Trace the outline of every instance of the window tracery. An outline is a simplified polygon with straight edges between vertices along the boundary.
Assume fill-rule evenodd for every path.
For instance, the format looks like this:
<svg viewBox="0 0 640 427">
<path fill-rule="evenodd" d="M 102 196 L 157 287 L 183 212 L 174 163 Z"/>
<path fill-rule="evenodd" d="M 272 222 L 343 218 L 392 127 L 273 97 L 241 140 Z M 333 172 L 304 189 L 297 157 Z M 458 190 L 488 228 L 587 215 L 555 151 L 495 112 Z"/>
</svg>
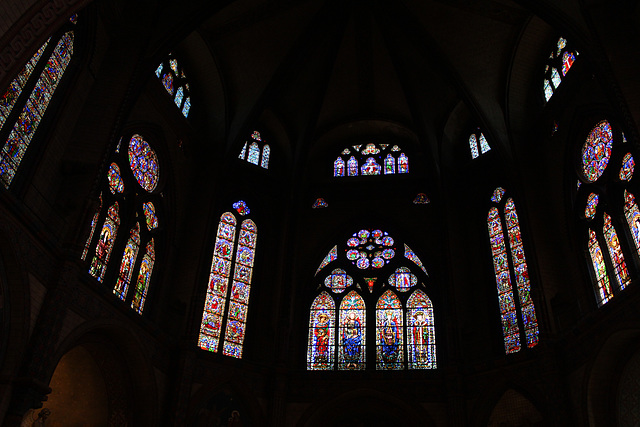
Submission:
<svg viewBox="0 0 640 427">
<path fill-rule="evenodd" d="M 569 42 L 561 36 L 556 43 L 556 47 L 551 53 L 546 63 L 543 84 L 544 97 L 547 103 L 558 88 L 578 56 L 578 52 L 567 47 Z"/>
<path fill-rule="evenodd" d="M 471 152 L 472 159 L 475 159 L 491 150 L 491 148 L 482 132 L 481 132 L 479 128 L 469 136 L 469 144 Z"/>
<path fill-rule="evenodd" d="M 173 99 L 174 103 L 184 117 L 187 118 L 189 114 L 191 106 L 190 87 L 189 82 L 182 66 L 174 55 L 170 53 L 167 59 L 158 65 L 155 71 L 155 75 L 161 82 L 166 91 Z"/>
<path fill-rule="evenodd" d="M 404 174 L 409 173 L 409 158 L 397 145 L 387 144 L 369 143 L 350 146 L 343 150 L 334 162 L 333 177 L 339 177 L 350 176 L 360 176 L 399 174 Z"/>
<path fill-rule="evenodd" d="M 270 153 L 270 147 L 263 139 L 259 131 L 254 131 L 251 136 L 251 139 L 245 142 L 241 151 L 238 157 L 243 160 L 245 160 L 249 163 L 259 166 L 265 169 L 269 169 Z"/>
</svg>

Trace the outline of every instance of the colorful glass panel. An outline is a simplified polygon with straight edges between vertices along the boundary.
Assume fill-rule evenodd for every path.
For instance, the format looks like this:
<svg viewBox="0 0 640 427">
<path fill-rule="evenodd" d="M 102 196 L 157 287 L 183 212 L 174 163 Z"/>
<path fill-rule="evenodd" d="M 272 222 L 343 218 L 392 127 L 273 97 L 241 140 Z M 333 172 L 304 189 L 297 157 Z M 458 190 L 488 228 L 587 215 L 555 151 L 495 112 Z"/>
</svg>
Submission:
<svg viewBox="0 0 640 427">
<path fill-rule="evenodd" d="M 118 227 L 120 222 L 118 210 L 118 203 L 116 202 L 108 209 L 107 214 L 102 227 L 96 247 L 95 253 L 90 266 L 89 273 L 102 283 L 104 276 L 113 247 L 117 234 Z"/>
<path fill-rule="evenodd" d="M 398 158 L 398 173 L 409 173 L 409 161 L 407 156 L 403 153 L 402 152 Z"/>
<path fill-rule="evenodd" d="M 591 182 L 595 182 L 604 172 L 608 164 L 611 155 L 613 138 L 611 126 L 608 121 L 603 120 L 594 127 L 589 134 L 582 148 L 582 167 L 585 178 Z"/>
<path fill-rule="evenodd" d="M 589 241 L 588 246 L 590 254 L 597 287 L 597 301 L 599 306 L 601 306 L 610 300 L 613 296 L 613 292 L 610 284 L 604 259 L 596 234 L 593 230 L 589 230 Z"/>
<path fill-rule="evenodd" d="M 176 92 L 176 94 L 174 100 L 175 103 L 178 108 L 180 108 L 182 104 L 182 102 L 184 95 L 184 91 L 183 87 L 179 87 Z"/>
<path fill-rule="evenodd" d="M 315 274 L 316 275 L 326 266 L 337 259 L 337 246 L 336 244 L 329 252 L 325 257 L 318 268 Z"/>
<path fill-rule="evenodd" d="M 618 285 L 618 290 L 623 290 L 630 282 L 630 277 L 626 265 L 617 234 L 612 224 L 611 217 L 605 213 L 604 218 L 603 232 L 607 243 L 608 250 L 613 266 Z"/>
<path fill-rule="evenodd" d="M 556 68 L 555 67 L 551 69 L 551 79 L 553 86 L 557 89 L 559 86 L 561 82 L 561 78 Z"/>
<path fill-rule="evenodd" d="M 349 176 L 357 176 L 358 174 L 358 162 L 355 158 L 354 156 L 351 156 L 347 163 L 348 175 Z"/>
<path fill-rule="evenodd" d="M 250 144 L 249 149 L 247 160 L 250 163 L 257 165 L 259 164 L 260 150 L 260 149 L 258 145 L 255 141 Z"/>
<path fill-rule="evenodd" d="M 588 197 L 587 202 L 585 209 L 585 218 L 589 219 L 593 219 L 595 215 L 598 203 L 599 197 L 598 195 L 594 193 L 590 193 Z"/>
<path fill-rule="evenodd" d="M 240 215 L 245 216 L 249 214 L 250 210 L 247 204 L 242 200 L 236 202 L 232 205 L 233 207 Z"/>
<path fill-rule="evenodd" d="M 189 114 L 191 105 L 190 97 L 187 97 L 185 100 L 184 105 L 183 103 L 182 113 L 185 118 L 187 118 Z"/>
<path fill-rule="evenodd" d="M 395 158 L 390 154 L 388 154 L 384 162 L 384 174 L 394 174 L 395 172 Z"/>
<path fill-rule="evenodd" d="M 210 271 L 209 282 L 201 324 L 198 344 L 200 348 L 214 352 L 218 352 L 218 346 L 226 302 L 228 284 L 234 247 L 234 242 L 236 231 L 236 218 L 228 212 L 223 214 L 220 220 L 217 233 L 213 257 Z"/>
<path fill-rule="evenodd" d="M 637 254 L 640 255 L 640 211 L 636 202 L 633 194 L 625 190 L 624 193 L 625 204 L 624 207 L 624 212 L 627 223 L 637 251 Z"/>
<path fill-rule="evenodd" d="M 431 301 L 425 293 L 420 290 L 415 290 L 407 302 L 406 318 L 407 330 L 407 357 L 409 369 L 433 369 L 437 368 L 436 353 L 435 326 L 433 308 Z"/>
<path fill-rule="evenodd" d="M 515 205 L 512 199 L 508 199 L 505 205 L 504 212 L 507 229 L 512 260 L 521 312 L 522 322 L 527 342 L 527 347 L 532 348 L 538 343 L 538 338 L 539 332 L 535 307 L 530 295 L 531 287 L 519 223 Z"/>
<path fill-rule="evenodd" d="M 238 157 L 239 158 L 243 160 L 245 160 L 247 148 L 248 143 L 246 141 Z"/>
<path fill-rule="evenodd" d="M 493 201 L 495 203 L 500 203 L 505 193 L 505 190 L 501 187 L 497 187 L 494 191 L 493 196 L 492 194 L 491 201 Z"/>
<path fill-rule="evenodd" d="M 481 132 L 479 139 L 479 143 L 482 155 L 489 151 L 491 149 L 484 135 Z"/>
<path fill-rule="evenodd" d="M 363 229 L 353 235 L 347 242 L 346 257 L 349 260 L 360 269 L 375 268 L 380 268 L 387 264 L 395 255 L 394 239 L 386 233 L 380 230 L 369 230 Z"/>
<path fill-rule="evenodd" d="M 332 297 L 326 292 L 322 292 L 314 301 L 311 307 L 309 325 L 309 335 L 307 357 L 307 369 L 312 370 L 330 370 L 334 368 L 335 342 L 335 303 Z"/>
<path fill-rule="evenodd" d="M 254 131 L 251 136 L 253 140 L 258 141 L 262 141 L 261 135 L 258 131 Z"/>
<path fill-rule="evenodd" d="M 155 260 L 155 255 L 154 240 L 152 239 L 147 243 L 146 252 L 141 263 L 135 287 L 134 295 L 132 300 L 131 307 L 137 314 L 142 314 L 146 300 L 152 272 Z"/>
<path fill-rule="evenodd" d="M 172 73 L 168 72 L 163 75 L 162 79 L 162 83 L 166 90 L 170 95 L 173 95 L 174 91 L 173 81 L 173 77 Z"/>
<path fill-rule="evenodd" d="M 544 92 L 546 101 L 549 101 L 553 94 L 553 89 L 549 80 L 548 79 L 544 79 Z"/>
<path fill-rule="evenodd" d="M 354 291 L 350 291 L 343 299 L 340 305 L 339 318 L 338 366 L 339 370 L 363 370 L 365 366 L 366 334 L 365 305 L 364 301 L 360 295 Z"/>
<path fill-rule="evenodd" d="M 493 259 L 494 271 L 496 279 L 500 313 L 501 317 L 505 348 L 507 354 L 519 351 L 521 347 L 519 333 L 519 327 L 516 313 L 516 309 L 511 282 L 504 235 L 498 209 L 494 207 L 489 211 L 488 220 L 487 220 Z"/>
<path fill-rule="evenodd" d="M 562 61 L 562 75 L 565 76 L 573 64 L 575 60 L 575 56 L 574 53 L 568 51 L 563 54 Z"/>
<path fill-rule="evenodd" d="M 92 219 L 90 227 L 90 232 L 85 244 L 81 258 L 83 260 L 85 260 L 89 250 L 93 237 L 99 217 L 100 212 L 102 208 L 102 194 L 100 194 L 99 199 L 99 205 Z"/>
<path fill-rule="evenodd" d="M 159 166 L 158 159 L 156 154 L 142 136 L 137 134 L 133 135 L 129 143 L 128 156 L 131 170 L 137 181 L 144 190 L 151 192 L 156 188 L 159 178 Z"/>
<path fill-rule="evenodd" d="M 622 160 L 622 164 L 621 169 L 618 177 L 622 180 L 629 181 L 633 176 L 635 166 L 635 162 L 631 153 L 627 153 Z"/>
<path fill-rule="evenodd" d="M 562 51 L 566 46 L 567 44 L 567 40 L 561 37 L 560 37 L 557 43 L 557 47 L 556 56 L 559 56 Z"/>
<path fill-rule="evenodd" d="M 62 36 L 53 51 L 35 85 L 34 89 L 31 93 L 12 129 L 0 153 L 0 178 L 6 189 L 10 185 L 38 126 L 61 79 L 71 59 L 73 52 L 74 33 L 70 31 Z"/>
<path fill-rule="evenodd" d="M 365 147 L 361 152 L 361 154 L 369 155 L 370 154 L 376 154 L 380 153 L 380 149 L 377 148 L 374 143 L 370 143 L 365 146 Z"/>
<path fill-rule="evenodd" d="M 138 222 L 131 230 L 130 236 L 125 247 L 122 258 L 120 269 L 116 283 L 114 287 L 113 292 L 117 297 L 124 301 L 126 297 L 133 273 L 134 267 L 136 261 L 140 243 L 140 227 Z"/>
<path fill-rule="evenodd" d="M 344 160 L 340 157 L 339 157 L 335 160 L 334 165 L 334 177 L 343 177 L 345 174 L 345 164 Z"/>
<path fill-rule="evenodd" d="M 161 63 L 157 68 L 155 72 L 156 76 L 156 77 L 160 78 L 163 68 L 163 64 Z"/>
<path fill-rule="evenodd" d="M 388 279 L 390 285 L 394 287 L 398 290 L 402 292 L 406 292 L 412 287 L 416 285 L 418 281 L 416 276 L 406 267 L 399 267 Z"/>
<path fill-rule="evenodd" d="M 146 202 L 142 204 L 142 208 L 145 216 L 146 225 L 148 230 L 153 230 L 159 226 L 159 222 L 156 214 L 155 205 L 151 202 Z"/>
<path fill-rule="evenodd" d="M 270 150 L 270 146 L 268 144 L 264 144 L 262 152 L 261 165 L 262 168 L 268 169 L 269 165 Z"/>
<path fill-rule="evenodd" d="M 399 299 L 391 290 L 387 290 L 379 299 L 376 308 L 376 368 L 379 370 L 399 370 L 404 368 L 403 314 L 402 305 Z"/>
<path fill-rule="evenodd" d="M 120 170 L 116 163 L 112 163 L 108 171 L 107 176 L 109 187 L 112 194 L 121 193 L 124 191 L 124 183 L 121 177 Z"/>
<path fill-rule="evenodd" d="M 257 228 L 254 222 L 248 219 L 242 222 L 235 260 L 235 267 L 229 305 L 223 350 L 224 355 L 240 358 L 242 357 L 243 345 L 246 327 L 246 320 L 252 273 L 255 255 L 255 247 L 257 239 Z"/>
<path fill-rule="evenodd" d="M 476 135 L 475 134 L 471 134 L 469 138 L 469 143 L 471 151 L 472 159 L 479 157 L 479 152 Z"/>
<path fill-rule="evenodd" d="M 328 203 L 323 198 L 319 198 L 313 203 L 312 207 L 313 209 L 326 208 L 328 207 Z"/>
<path fill-rule="evenodd" d="M 335 269 L 324 281 L 325 286 L 329 288 L 336 293 L 342 293 L 346 288 L 350 287 L 353 283 L 352 277 L 347 274 L 343 269 Z"/>
<path fill-rule="evenodd" d="M 424 273 L 428 275 L 427 271 L 420 259 L 408 246 L 408 245 L 404 244 L 405 253 L 404 254 L 405 258 L 409 259 L 422 269 Z"/>
<path fill-rule="evenodd" d="M 363 176 L 368 175 L 380 175 L 381 171 L 381 166 L 376 162 L 374 158 L 370 157 L 368 157 L 362 166 L 361 169 L 361 173 Z"/>
<path fill-rule="evenodd" d="M 425 205 L 430 203 L 430 201 L 428 197 L 427 197 L 425 193 L 418 193 L 414 199 L 413 202 L 413 204 L 421 205 Z"/>
</svg>

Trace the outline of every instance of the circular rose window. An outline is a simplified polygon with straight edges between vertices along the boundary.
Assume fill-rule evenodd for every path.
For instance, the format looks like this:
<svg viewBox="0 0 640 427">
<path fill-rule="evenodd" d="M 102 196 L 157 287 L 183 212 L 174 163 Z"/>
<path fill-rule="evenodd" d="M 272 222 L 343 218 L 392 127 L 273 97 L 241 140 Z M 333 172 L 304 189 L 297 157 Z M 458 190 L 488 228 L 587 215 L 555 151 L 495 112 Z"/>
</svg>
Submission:
<svg viewBox="0 0 640 427">
<path fill-rule="evenodd" d="M 582 162 L 583 172 L 586 179 L 591 182 L 595 182 L 604 172 L 611 156 L 613 135 L 612 135 L 611 124 L 607 121 L 601 121 L 590 132 L 582 148 Z"/>
<path fill-rule="evenodd" d="M 157 186 L 159 174 L 159 168 L 157 156 L 146 141 L 139 135 L 134 135 L 129 142 L 128 154 L 131 169 L 136 179 L 142 188 L 149 192 L 153 191 Z"/>
</svg>

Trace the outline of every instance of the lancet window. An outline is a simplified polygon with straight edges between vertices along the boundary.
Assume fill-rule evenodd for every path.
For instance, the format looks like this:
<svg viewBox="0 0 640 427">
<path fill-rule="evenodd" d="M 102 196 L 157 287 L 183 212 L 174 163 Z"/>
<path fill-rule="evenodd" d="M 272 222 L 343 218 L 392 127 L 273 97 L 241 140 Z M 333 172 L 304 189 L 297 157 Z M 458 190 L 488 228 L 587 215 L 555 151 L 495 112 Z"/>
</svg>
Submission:
<svg viewBox="0 0 640 427">
<path fill-rule="evenodd" d="M 120 140 L 115 150 L 110 157 L 111 162 L 103 179 L 102 190 L 97 208 L 93 215 L 81 259 L 89 263 L 89 274 L 101 283 L 113 283 L 113 294 L 140 315 L 144 309 L 156 259 L 156 246 L 162 223 L 158 213 L 161 203 L 161 194 L 158 190 L 160 177 L 159 159 L 150 144 L 139 134 L 132 134 Z"/>
<path fill-rule="evenodd" d="M 249 163 L 259 166 L 265 169 L 269 169 L 270 147 L 264 140 L 259 131 L 254 131 L 249 140 L 245 141 L 242 149 L 238 157 L 243 160 L 245 160 Z"/>
<path fill-rule="evenodd" d="M 482 132 L 478 129 L 469 136 L 469 144 L 471 152 L 472 158 L 473 159 L 477 158 L 481 155 L 486 153 L 491 150 L 491 148 Z"/>
<path fill-rule="evenodd" d="M 433 369 L 437 368 L 434 311 L 432 303 L 426 292 L 431 286 L 426 270 L 419 257 L 405 244 L 398 244 L 389 233 L 376 229 L 363 229 L 355 233 L 344 242 L 333 247 L 321 262 L 313 280 L 318 283 L 310 309 L 307 348 L 307 370 L 362 370 L 371 369 L 384 370 Z"/>
<path fill-rule="evenodd" d="M 170 53 L 167 59 L 158 65 L 155 71 L 155 75 L 159 79 L 166 91 L 173 100 L 173 102 L 185 118 L 188 117 L 191 107 L 191 102 L 190 85 L 182 65 L 174 55 Z"/>
<path fill-rule="evenodd" d="M 561 36 L 557 41 L 555 49 L 550 54 L 545 66 L 545 70 L 543 82 L 543 88 L 545 101 L 549 101 L 558 88 L 578 56 L 577 50 L 571 50 L 566 39 Z"/>
</svg>

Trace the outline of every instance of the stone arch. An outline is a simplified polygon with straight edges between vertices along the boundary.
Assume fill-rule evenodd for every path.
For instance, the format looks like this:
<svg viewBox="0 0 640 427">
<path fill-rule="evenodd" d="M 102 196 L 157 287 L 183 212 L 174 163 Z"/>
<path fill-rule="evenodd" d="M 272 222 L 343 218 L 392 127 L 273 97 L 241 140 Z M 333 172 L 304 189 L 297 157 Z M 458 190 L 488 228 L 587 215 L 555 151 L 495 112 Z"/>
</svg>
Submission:
<svg viewBox="0 0 640 427">
<path fill-rule="evenodd" d="M 407 399 L 403 399 L 371 389 L 359 389 L 347 392 L 330 399 L 317 399 L 318 403 L 307 409 L 297 421 L 296 426 L 306 426 L 310 427 L 332 425 L 364 425 L 374 427 L 396 425 L 408 425 L 435 426 L 436 424 L 428 413 L 422 408 Z"/>
<path fill-rule="evenodd" d="M 71 332 L 61 343 L 51 357 L 51 364 L 46 368 L 52 390 L 49 400 L 43 406 L 52 410 L 51 424 L 55 426 L 56 417 L 55 412 L 69 407 L 74 403 L 65 392 L 73 392 L 74 388 L 64 381 L 81 378 L 90 378 L 94 401 L 101 396 L 107 400 L 107 410 L 104 425 L 157 425 L 158 412 L 156 380 L 149 362 L 149 356 L 144 353 L 139 338 L 126 325 L 116 321 L 97 320 L 84 323 Z M 78 364 L 86 371 L 82 372 L 69 372 L 69 368 L 73 368 L 74 364 Z M 63 388 L 59 394 L 55 387 Z M 102 410 L 98 406 L 94 410 Z"/>
</svg>

